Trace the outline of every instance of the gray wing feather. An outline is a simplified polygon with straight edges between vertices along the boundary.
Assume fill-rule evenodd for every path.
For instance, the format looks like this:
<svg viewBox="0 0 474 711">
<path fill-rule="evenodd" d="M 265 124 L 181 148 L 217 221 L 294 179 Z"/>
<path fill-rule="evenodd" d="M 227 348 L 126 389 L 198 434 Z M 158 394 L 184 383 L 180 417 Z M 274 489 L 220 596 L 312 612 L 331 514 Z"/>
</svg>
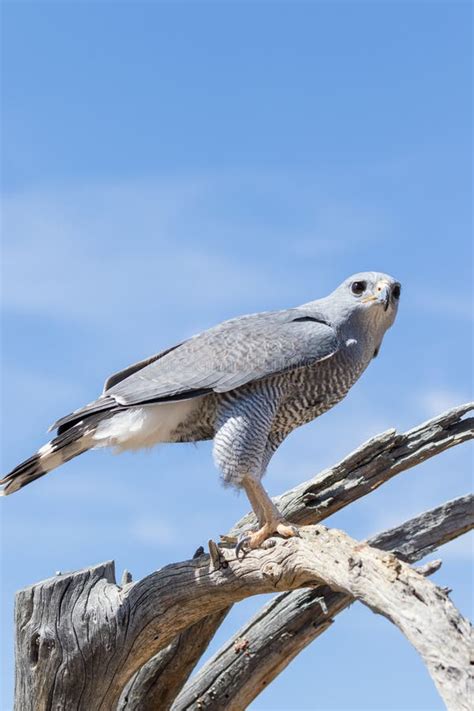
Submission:
<svg viewBox="0 0 474 711">
<path fill-rule="evenodd" d="M 158 353 L 148 358 L 131 365 L 124 369 L 115 373 L 108 377 L 104 384 L 103 393 L 104 393 L 118 383 L 124 380 L 133 374 L 166 355 L 183 344 L 179 344 Z"/>
<path fill-rule="evenodd" d="M 162 356 L 137 370 L 130 369 L 131 374 L 105 390 L 104 395 L 111 397 L 120 405 L 124 406 L 192 397 L 209 392 L 225 392 L 278 373 L 310 364 L 329 357 L 335 353 L 338 347 L 336 332 L 324 319 L 293 308 L 288 311 L 261 313 L 230 320 L 195 336 Z"/>
<path fill-rule="evenodd" d="M 182 344 L 178 344 L 130 366 L 109 376 L 104 385 L 103 392 L 100 398 L 85 406 L 61 418 L 53 423 L 47 430 L 50 431 L 57 429 L 59 434 L 71 426 L 85 417 L 89 417 L 96 413 L 116 409 L 117 401 L 107 395 L 108 389 L 159 359 L 181 345 Z"/>
</svg>

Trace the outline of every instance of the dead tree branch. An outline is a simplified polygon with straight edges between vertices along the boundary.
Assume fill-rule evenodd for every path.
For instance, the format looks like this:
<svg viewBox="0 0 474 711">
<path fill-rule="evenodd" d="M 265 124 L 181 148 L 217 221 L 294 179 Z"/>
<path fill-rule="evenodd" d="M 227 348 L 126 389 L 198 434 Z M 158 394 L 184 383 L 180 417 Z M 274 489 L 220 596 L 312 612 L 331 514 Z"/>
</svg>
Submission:
<svg viewBox="0 0 474 711">
<path fill-rule="evenodd" d="M 296 656 L 303 649 L 332 625 L 336 616 L 353 602 L 353 598 L 323 585 L 310 590 L 283 593 L 272 600 L 260 610 L 217 652 L 185 687 L 172 706 L 172 711 L 187 711 L 198 708 L 202 711 L 220 711 L 224 697 L 228 711 L 239 711 L 247 707 Z M 461 535 L 474 527 L 474 496 L 464 496 L 423 514 L 399 526 L 377 535 L 367 542 L 372 546 L 393 553 L 400 559 L 412 563 L 424 557 L 440 546 Z M 151 711 L 157 707 L 149 706 L 142 696 L 143 705 L 133 710 Z M 417 569 L 424 574 L 430 574 L 439 568 L 439 560 L 435 569 L 430 565 L 427 570 Z"/>
<path fill-rule="evenodd" d="M 30 659 L 22 675 L 30 690 L 35 689 L 34 698 L 48 708 L 52 680 L 64 703 L 79 708 L 115 708 L 122 690 L 130 678 L 149 658 L 168 645 L 176 635 L 206 615 L 212 614 L 250 595 L 315 586 L 323 582 L 331 588 L 360 601 L 392 621 L 418 650 L 448 708 L 467 709 L 468 642 L 470 627 L 443 592 L 395 556 L 354 540 L 341 531 L 320 526 L 302 528 L 302 538 L 279 541 L 272 549 L 251 551 L 243 560 L 237 560 L 232 550 L 222 551 L 227 567 L 210 572 L 208 556 L 171 565 L 122 590 L 114 582 L 111 564 L 51 579 L 19 594 L 19 610 L 32 609 L 31 618 L 18 620 L 19 659 Z M 51 617 L 59 607 L 61 614 L 54 628 Z M 103 655 L 104 641 L 109 654 Z"/>
<path fill-rule="evenodd" d="M 318 526 L 302 529 L 302 538 L 276 542 L 275 548 L 250 552 L 243 561 L 237 561 L 232 550 L 220 549 L 225 565 L 211 570 L 208 556 L 170 565 L 133 584 L 116 585 L 112 563 L 56 577 L 21 591 L 17 596 L 17 672 L 16 709 L 24 711 L 55 708 L 116 709 L 122 691 L 133 675 L 152 657 L 172 643 L 176 636 L 210 615 L 215 615 L 242 598 L 264 592 L 293 590 L 325 583 L 332 589 L 360 601 L 389 618 L 418 649 L 449 708 L 463 709 L 466 697 L 466 657 L 468 626 L 444 593 L 409 566 L 392 555 L 355 541 L 342 532 Z M 361 449 L 345 460 L 346 474 L 341 475 L 342 464 L 318 477 L 319 485 L 309 483 L 293 491 L 296 501 L 291 518 L 300 522 L 303 510 L 319 518 L 341 507 L 335 499 L 338 487 L 345 506 L 355 488 L 362 487 L 359 495 L 367 493 L 395 473 L 472 436 L 472 424 L 460 419 L 470 409 L 465 405 L 403 435 L 387 434 L 371 442 L 370 462 L 361 455 Z M 348 470 L 352 472 L 350 486 L 342 486 Z M 383 467 L 389 467 L 390 475 L 384 478 Z"/>
<path fill-rule="evenodd" d="M 165 648 L 143 665 L 130 680 L 123 690 L 116 711 L 155 711 L 159 709 L 165 711 L 169 709 L 190 675 L 197 661 L 205 651 L 215 632 L 221 624 L 231 608 L 227 607 L 203 618 L 175 637 L 173 641 Z M 202 548 L 195 552 L 194 558 L 199 557 L 203 552 Z"/>
<path fill-rule="evenodd" d="M 392 429 L 373 437 L 334 466 L 323 471 L 310 480 L 291 489 L 274 499 L 279 509 L 288 520 L 295 524 L 306 525 L 317 523 L 356 500 L 370 493 L 397 474 L 407 470 L 457 445 L 470 440 L 474 437 L 474 417 L 463 419 L 466 414 L 474 409 L 474 403 L 467 403 L 450 410 L 401 434 Z M 253 513 L 242 518 L 233 528 L 230 535 L 236 535 L 256 522 Z"/>
<path fill-rule="evenodd" d="M 151 659 L 134 675 L 121 694 L 117 711 L 165 711 L 169 709 L 191 673 L 197 661 L 205 651 L 209 642 L 227 614 L 230 608 L 228 607 L 204 618 L 191 626 L 175 638 L 170 644 Z"/>
<path fill-rule="evenodd" d="M 396 475 L 456 445 L 471 439 L 474 435 L 474 418 L 462 418 L 474 407 L 472 403 L 454 408 L 400 435 L 393 429 L 380 434 L 371 439 L 334 466 L 325 470 L 310 480 L 286 492 L 275 500 L 288 519 L 296 523 L 305 524 L 317 523 L 382 485 Z M 179 677 L 184 685 L 191 668 L 190 657 L 183 658 L 183 674 L 179 674 L 179 661 L 171 648 L 170 653 L 174 660 L 173 672 L 169 681 L 162 667 L 162 657 L 165 652 L 161 652 L 159 661 L 151 660 L 137 673 L 142 675 L 142 681 L 134 679 L 134 696 L 137 709 L 151 703 L 150 688 L 153 672 L 161 677 L 153 688 L 157 699 L 170 684 L 175 690 Z M 199 644 L 206 648 L 219 625 L 214 617 L 215 624 L 203 625 L 194 628 L 192 649 L 196 651 L 194 664 L 199 660 Z M 233 527 L 229 534 L 234 536 L 255 523 L 254 514 L 248 514 Z M 132 707 L 128 697 L 128 706 L 119 706 L 128 710 Z M 142 682 L 144 693 L 140 693 Z"/>
</svg>

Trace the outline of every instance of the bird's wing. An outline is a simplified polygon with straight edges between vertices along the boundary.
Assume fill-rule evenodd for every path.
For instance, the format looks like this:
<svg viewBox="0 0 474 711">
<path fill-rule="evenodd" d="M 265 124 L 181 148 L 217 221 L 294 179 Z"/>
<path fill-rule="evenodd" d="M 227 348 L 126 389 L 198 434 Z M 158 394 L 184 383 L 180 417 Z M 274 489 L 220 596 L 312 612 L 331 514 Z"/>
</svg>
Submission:
<svg viewBox="0 0 474 711">
<path fill-rule="evenodd" d="M 85 417 L 102 412 L 106 412 L 116 408 L 117 401 L 107 395 L 108 389 L 120 382 L 164 356 L 182 344 L 177 345 L 162 351 L 146 359 L 140 361 L 128 367 L 109 376 L 105 382 L 102 395 L 96 400 L 61 418 L 53 423 L 48 429 L 49 432 L 58 428 L 58 435 Z"/>
<path fill-rule="evenodd" d="M 58 420 L 50 428 L 63 432 L 78 422 L 96 413 L 112 411 L 121 407 L 154 402 L 164 402 L 195 397 L 212 392 L 225 392 L 266 377 L 326 359 L 336 352 L 339 345 L 335 331 L 322 315 L 300 309 L 292 309 L 287 311 L 259 313 L 226 321 L 178 345 L 131 366 L 109 377 L 105 384 L 103 394 L 95 401 Z"/>
<path fill-rule="evenodd" d="M 109 376 L 105 382 L 103 392 L 104 393 L 118 383 L 124 380 L 133 374 L 161 358 L 182 345 L 182 343 L 180 343 L 156 354 L 148 358 L 131 365 L 124 369 Z"/>
<path fill-rule="evenodd" d="M 210 392 L 225 392 L 278 373 L 313 363 L 329 357 L 335 353 L 339 345 L 334 329 L 321 317 L 299 309 L 293 309 L 288 311 L 263 313 L 242 317 L 225 322 L 186 341 L 143 367 L 126 369 L 131 374 L 118 381 L 104 391 L 103 397 L 112 398 L 120 405 L 125 406 L 195 397 Z"/>
</svg>

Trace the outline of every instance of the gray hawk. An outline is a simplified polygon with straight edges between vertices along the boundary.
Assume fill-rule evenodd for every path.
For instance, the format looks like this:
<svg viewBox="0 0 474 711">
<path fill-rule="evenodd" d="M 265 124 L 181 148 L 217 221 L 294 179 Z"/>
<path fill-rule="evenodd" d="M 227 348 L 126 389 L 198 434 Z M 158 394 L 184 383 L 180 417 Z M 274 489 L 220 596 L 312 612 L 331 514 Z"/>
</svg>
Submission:
<svg viewBox="0 0 474 711">
<path fill-rule="evenodd" d="M 342 400 L 379 350 L 385 333 L 396 318 L 401 286 L 393 277 L 377 272 L 363 272 L 351 276 L 326 297 L 290 309 L 252 314 L 228 320 L 109 377 L 100 396 L 89 404 L 58 420 L 53 426 L 58 434 L 34 455 L 19 465 L 1 480 L 4 495 L 11 494 L 88 449 L 111 447 L 118 451 L 149 447 L 155 444 L 214 440 L 214 458 L 225 483 L 244 489 L 258 520 L 258 529 L 239 542 L 239 546 L 257 547 L 275 532 L 285 537 L 298 535 L 297 529 L 285 521 L 263 487 L 261 479 L 275 450 L 295 428 L 314 419 Z"/>
</svg>

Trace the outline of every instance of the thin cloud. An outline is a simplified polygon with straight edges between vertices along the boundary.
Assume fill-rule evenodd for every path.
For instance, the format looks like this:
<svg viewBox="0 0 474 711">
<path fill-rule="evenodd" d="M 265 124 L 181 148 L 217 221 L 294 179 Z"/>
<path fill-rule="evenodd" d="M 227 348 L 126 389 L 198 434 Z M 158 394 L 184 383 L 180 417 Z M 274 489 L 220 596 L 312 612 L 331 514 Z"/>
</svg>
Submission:
<svg viewBox="0 0 474 711">
<path fill-rule="evenodd" d="M 174 546 L 180 537 L 179 532 L 170 524 L 162 519 L 158 520 L 155 518 L 141 518 L 130 525 L 129 530 L 130 536 L 138 543 L 149 545 L 153 547 L 158 546 L 164 546 L 169 547 Z"/>
<path fill-rule="evenodd" d="M 134 314 L 147 317 L 189 305 L 189 293 L 191 288 L 203 306 L 218 299 L 220 303 L 244 298 L 265 285 L 265 276 L 251 266 L 214 252 L 202 242 L 193 243 L 193 225 L 175 215 L 167 202 L 176 202 L 177 196 L 170 197 L 170 191 L 157 188 L 155 194 L 149 190 L 139 197 L 135 188 L 118 190 L 105 186 L 97 193 L 73 192 L 69 195 L 15 196 L 6 198 L 4 204 L 4 266 L 3 307 L 8 310 L 100 323 Z M 185 187 L 181 193 L 183 213 L 189 212 L 188 193 Z M 104 204 L 98 205 L 99 193 Z"/>
<path fill-rule="evenodd" d="M 472 323 L 473 318 L 472 303 L 472 284 L 466 284 L 464 289 L 459 287 L 455 289 L 451 286 L 448 294 L 445 290 L 441 290 L 425 285 L 422 290 L 412 287 L 411 299 L 414 306 L 418 311 L 431 316 L 436 316 L 438 319 L 443 318 L 455 319 Z"/>
<path fill-rule="evenodd" d="M 212 179 L 154 180 L 6 194 L 3 200 L 3 306 L 5 310 L 103 326 L 108 322 L 157 320 L 173 313 L 191 313 L 201 307 L 209 312 L 239 304 L 242 309 L 265 308 L 265 304 L 299 303 L 295 295 L 301 293 L 301 275 L 310 269 L 313 292 L 308 298 L 315 298 L 341 276 L 332 263 L 333 256 L 370 243 L 380 231 L 383 219 L 375 210 L 340 199 L 335 201 L 317 189 L 301 189 L 285 180 L 218 176 Z M 229 222 L 229 209 L 237 199 L 240 205 Z M 319 259 L 317 273 L 307 260 Z M 287 225 L 289 211 L 295 218 Z M 300 301 L 309 300 L 303 292 Z"/>
<path fill-rule="evenodd" d="M 442 386 L 431 388 L 417 394 L 415 401 L 423 414 L 428 417 L 433 417 L 451 408 L 469 401 L 472 396 L 466 391 L 462 391 Z"/>
</svg>

